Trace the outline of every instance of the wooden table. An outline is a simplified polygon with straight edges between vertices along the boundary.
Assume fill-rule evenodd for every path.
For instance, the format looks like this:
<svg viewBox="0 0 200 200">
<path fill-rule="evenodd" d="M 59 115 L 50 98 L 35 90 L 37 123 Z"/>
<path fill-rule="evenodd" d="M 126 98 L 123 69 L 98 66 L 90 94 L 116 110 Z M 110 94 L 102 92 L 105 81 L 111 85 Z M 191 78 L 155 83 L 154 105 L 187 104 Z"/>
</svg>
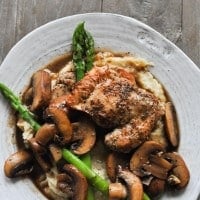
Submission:
<svg viewBox="0 0 200 200">
<path fill-rule="evenodd" d="M 37 27 L 57 18 L 80 13 L 93 12 L 109 12 L 121 14 L 135 18 L 149 25 L 161 33 L 178 46 L 200 67 L 200 0 L 0 0 L 0 63 L 1 63 L 11 47 L 25 35 Z"/>
</svg>

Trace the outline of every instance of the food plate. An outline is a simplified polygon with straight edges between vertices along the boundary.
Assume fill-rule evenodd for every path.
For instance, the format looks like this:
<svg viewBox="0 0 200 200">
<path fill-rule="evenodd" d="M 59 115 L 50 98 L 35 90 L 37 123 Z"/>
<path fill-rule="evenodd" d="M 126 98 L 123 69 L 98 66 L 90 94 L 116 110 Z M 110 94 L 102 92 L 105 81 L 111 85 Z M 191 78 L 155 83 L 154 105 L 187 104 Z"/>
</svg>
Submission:
<svg viewBox="0 0 200 200">
<path fill-rule="evenodd" d="M 200 72 L 196 65 L 178 48 L 160 34 L 148 26 L 132 18 L 114 14 L 100 13 L 90 13 L 71 16 L 56 20 L 38 28 L 26 36 L 15 45 L 4 60 L 0 68 L 0 81 L 4 83 L 18 94 L 22 91 L 29 82 L 31 75 L 36 71 L 44 64 L 56 56 L 66 52 L 70 51 L 71 47 L 72 34 L 77 24 L 82 21 L 86 21 L 86 27 L 92 34 L 94 38 L 96 47 L 104 48 L 122 52 L 130 52 L 147 60 L 153 63 L 153 67 L 150 70 L 163 85 L 168 92 L 176 108 L 181 137 L 179 151 L 183 157 L 187 164 L 191 174 L 191 178 L 189 184 L 185 190 L 177 193 L 166 193 L 161 200 L 182 199 L 180 200 L 197 199 L 200 189 L 200 169 L 199 171 L 200 161 L 199 155 L 200 147 L 200 138 L 199 134 L 200 126 L 200 114 L 199 110 L 200 90 Z M 38 199 L 46 199 L 32 183 L 29 179 L 11 180 L 5 177 L 3 171 L 4 160 L 11 154 L 16 151 L 14 129 L 9 122 L 10 107 L 2 97 L 0 97 L 0 107 L 1 113 L 0 117 L 1 137 L 0 144 L 1 148 L 0 159 L 0 195 L 1 199 L 17 200 L 16 198 L 29 200 Z"/>
</svg>

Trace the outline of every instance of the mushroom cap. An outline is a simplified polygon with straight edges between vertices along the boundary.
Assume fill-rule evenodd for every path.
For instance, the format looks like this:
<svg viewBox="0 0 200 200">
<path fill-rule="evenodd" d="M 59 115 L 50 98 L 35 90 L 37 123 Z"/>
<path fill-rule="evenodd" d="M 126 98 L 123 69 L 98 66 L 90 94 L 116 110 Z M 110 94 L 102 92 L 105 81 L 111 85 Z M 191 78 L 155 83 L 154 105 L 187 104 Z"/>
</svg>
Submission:
<svg viewBox="0 0 200 200">
<path fill-rule="evenodd" d="M 63 145 L 67 144 L 71 141 L 72 137 L 72 126 L 70 121 L 67 115 L 67 113 L 65 109 L 60 106 L 56 104 L 52 103 L 48 108 L 48 114 L 52 117 L 61 136 Z M 61 103 L 60 101 L 61 105 L 62 105 L 62 100 Z"/>
<path fill-rule="evenodd" d="M 166 183 L 166 181 L 161 179 L 155 178 L 153 178 L 150 183 L 148 187 L 147 188 L 147 192 L 153 199 L 153 197 L 157 197 L 164 192 L 165 187 Z"/>
<path fill-rule="evenodd" d="M 130 161 L 130 167 L 131 171 L 137 175 L 142 177 L 146 175 L 146 174 L 143 167 L 146 165 L 146 168 L 149 163 L 149 158 L 151 154 L 159 152 L 164 151 L 164 149 L 162 145 L 156 142 L 152 141 L 147 141 L 143 143 L 133 154 Z"/>
<path fill-rule="evenodd" d="M 94 145 L 96 140 L 96 134 L 94 125 L 88 120 L 84 119 L 83 121 L 76 122 L 72 124 L 73 130 L 73 136 L 72 141 L 75 142 L 71 146 L 72 151 L 77 155 L 82 155 L 90 151 Z"/>
<path fill-rule="evenodd" d="M 65 164 L 63 168 L 63 170 L 71 179 L 71 183 L 70 183 L 72 190 L 73 194 L 72 196 L 72 200 L 85 200 L 87 196 L 88 185 L 87 180 L 85 177 L 77 168 L 70 164 Z"/>
<path fill-rule="evenodd" d="M 173 165 L 171 172 L 171 174 L 168 178 L 168 181 L 169 185 L 174 186 L 178 189 L 181 189 L 185 187 L 188 183 L 190 178 L 190 174 L 185 162 L 184 161 L 182 157 L 176 152 L 169 152 L 171 153 L 166 153 L 162 156 L 166 159 L 172 163 Z"/>
<path fill-rule="evenodd" d="M 52 140 L 57 132 L 57 130 L 54 124 L 50 124 L 44 123 L 46 124 L 42 125 L 35 135 L 35 139 L 39 144 L 44 146 L 51 140 Z"/>
<path fill-rule="evenodd" d="M 9 158 L 5 161 L 4 168 L 5 175 L 10 178 L 13 178 L 19 176 L 25 175 L 31 173 L 31 172 L 33 169 L 33 156 L 28 152 L 24 150 L 21 150 L 9 156 Z"/>
<path fill-rule="evenodd" d="M 128 188 L 129 195 L 129 199 L 132 200 L 142 200 L 143 198 L 143 186 L 141 181 L 139 177 L 138 177 L 130 171 L 127 169 L 121 169 L 121 167 L 119 168 L 118 177 L 124 180 Z"/>
</svg>

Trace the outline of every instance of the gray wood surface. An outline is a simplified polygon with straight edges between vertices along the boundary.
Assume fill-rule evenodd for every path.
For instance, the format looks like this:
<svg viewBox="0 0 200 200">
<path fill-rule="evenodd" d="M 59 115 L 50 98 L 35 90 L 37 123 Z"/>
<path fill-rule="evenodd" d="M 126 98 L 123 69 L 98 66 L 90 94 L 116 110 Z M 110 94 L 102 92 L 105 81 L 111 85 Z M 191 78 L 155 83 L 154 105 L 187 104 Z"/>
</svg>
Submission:
<svg viewBox="0 0 200 200">
<path fill-rule="evenodd" d="M 94 12 L 109 12 L 121 14 L 135 18 L 149 25 L 161 33 L 178 46 L 200 67 L 200 1 L 198 0 L 0 0 L 0 63 L 1 63 L 12 46 L 25 35 L 37 27 L 42 25 L 52 20 L 62 17 L 79 13 Z"/>
</svg>

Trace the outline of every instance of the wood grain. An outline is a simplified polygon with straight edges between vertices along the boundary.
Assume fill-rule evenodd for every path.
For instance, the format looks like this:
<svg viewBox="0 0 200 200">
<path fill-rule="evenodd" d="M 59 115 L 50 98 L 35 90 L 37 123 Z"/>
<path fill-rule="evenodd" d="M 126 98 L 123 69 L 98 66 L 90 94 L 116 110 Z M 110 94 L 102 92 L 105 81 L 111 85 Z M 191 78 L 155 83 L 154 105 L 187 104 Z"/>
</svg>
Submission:
<svg viewBox="0 0 200 200">
<path fill-rule="evenodd" d="M 118 13 L 123 15 L 127 15 L 135 18 L 149 25 L 156 30 L 172 41 L 175 42 L 180 37 L 181 31 L 181 15 L 182 7 L 181 0 L 167 0 L 169 1 L 163 0 L 142 0 L 138 1 L 128 0 L 120 1 L 122 0 L 104 0 L 102 5 L 104 13 L 105 12 L 109 12 Z"/>
<path fill-rule="evenodd" d="M 199 0 L 153 0 L 77 0 L 14 0 L 16 1 L 8 0 L 0 0 L 0 64 L 13 45 L 25 35 L 37 27 L 57 18 L 80 13 L 93 12 L 109 12 L 121 14 L 135 18 L 149 25 L 162 34 L 181 48 L 196 64 L 200 66 L 200 4 Z"/>
<path fill-rule="evenodd" d="M 4 58 L 13 45 L 18 41 L 25 35 L 34 29 L 48 22 L 62 17 L 71 15 L 75 14 L 91 12 L 101 12 L 101 1 L 97 0 L 47 0 L 0 0 L 0 64 Z"/>
<path fill-rule="evenodd" d="M 177 44 L 200 68 L 200 1 L 198 0 L 193 0 L 187 1 L 189 0 L 183 0 L 183 6 L 182 25 L 182 34 Z"/>
</svg>

